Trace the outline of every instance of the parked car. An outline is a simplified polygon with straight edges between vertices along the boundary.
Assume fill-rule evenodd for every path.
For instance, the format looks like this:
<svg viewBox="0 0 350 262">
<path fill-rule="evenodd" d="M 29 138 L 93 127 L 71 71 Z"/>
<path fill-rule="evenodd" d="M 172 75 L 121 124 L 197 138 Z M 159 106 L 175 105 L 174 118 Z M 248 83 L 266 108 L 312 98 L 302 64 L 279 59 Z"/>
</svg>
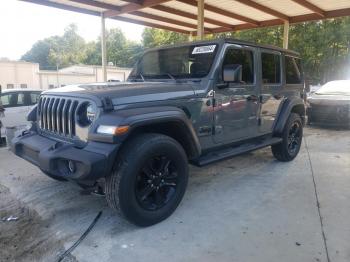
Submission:
<svg viewBox="0 0 350 262">
<path fill-rule="evenodd" d="M 333 125 L 350 127 L 350 80 L 339 80 L 329 82 L 324 85 L 318 90 L 308 98 L 307 109 L 308 123 L 317 123 L 325 125 Z"/>
<path fill-rule="evenodd" d="M 1 138 L 5 138 L 5 133 L 6 127 L 14 127 L 23 128 L 30 123 L 26 119 L 27 114 L 31 111 L 32 107 L 38 102 L 41 91 L 37 90 L 21 89 L 12 89 L 8 90 L 2 90 L 1 94 L 1 102 L 4 109 L 3 115 L 0 119 L 2 125 L 0 135 Z"/>
<path fill-rule="evenodd" d="M 45 174 L 57 180 L 72 180 L 84 186 L 95 186 L 105 193 L 108 204 L 113 208 L 121 211 L 128 220 L 140 226 L 148 226 L 163 220 L 173 213 L 182 199 L 186 189 L 189 171 L 187 163 L 202 166 L 246 152 L 271 145 L 273 155 L 280 161 L 292 161 L 297 155 L 301 145 L 305 115 L 303 75 L 298 54 L 289 50 L 230 39 L 198 42 L 176 46 L 152 49 L 146 52 L 135 66 L 126 83 L 102 83 L 77 85 L 44 92 L 41 96 L 37 107 L 30 112 L 29 119 L 35 122 L 29 130 L 13 140 L 12 152 L 42 169 Z"/>
</svg>

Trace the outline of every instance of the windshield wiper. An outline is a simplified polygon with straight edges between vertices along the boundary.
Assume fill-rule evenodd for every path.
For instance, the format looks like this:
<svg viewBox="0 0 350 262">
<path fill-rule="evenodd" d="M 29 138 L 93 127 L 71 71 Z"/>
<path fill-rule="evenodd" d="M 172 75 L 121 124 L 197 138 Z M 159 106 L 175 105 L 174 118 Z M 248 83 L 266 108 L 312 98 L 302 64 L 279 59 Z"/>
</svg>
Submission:
<svg viewBox="0 0 350 262">
<path fill-rule="evenodd" d="M 167 76 L 169 76 L 169 78 L 174 79 L 172 80 L 176 81 L 176 78 L 172 75 L 170 73 L 166 73 Z"/>
<path fill-rule="evenodd" d="M 143 75 L 141 74 L 143 73 L 140 73 L 136 74 L 130 77 L 132 77 L 132 80 L 137 80 L 137 76 L 141 76 L 140 77 L 143 82 L 145 82 L 145 79 Z"/>
<path fill-rule="evenodd" d="M 144 83 L 145 81 L 145 79 L 143 75 L 141 74 L 143 73 L 139 73 L 139 75 L 143 81 Z"/>
</svg>

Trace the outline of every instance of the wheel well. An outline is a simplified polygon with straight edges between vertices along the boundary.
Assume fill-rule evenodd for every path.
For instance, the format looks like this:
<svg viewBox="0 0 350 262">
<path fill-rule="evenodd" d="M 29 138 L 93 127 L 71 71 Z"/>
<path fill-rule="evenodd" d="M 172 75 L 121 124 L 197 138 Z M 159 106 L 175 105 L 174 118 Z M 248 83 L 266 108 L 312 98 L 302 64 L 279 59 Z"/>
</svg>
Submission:
<svg viewBox="0 0 350 262">
<path fill-rule="evenodd" d="M 294 113 L 299 114 L 303 122 L 304 125 L 305 119 L 305 106 L 302 104 L 297 104 L 299 105 L 295 105 L 292 109 L 291 112 Z"/>
<path fill-rule="evenodd" d="M 142 133 L 157 133 L 169 136 L 176 140 L 184 149 L 187 155 L 188 159 L 192 159 L 197 157 L 200 153 L 190 132 L 185 125 L 179 121 L 172 121 L 170 122 L 164 122 L 140 126 L 134 129 L 128 136 L 126 140 L 132 139 L 134 137 Z"/>
</svg>

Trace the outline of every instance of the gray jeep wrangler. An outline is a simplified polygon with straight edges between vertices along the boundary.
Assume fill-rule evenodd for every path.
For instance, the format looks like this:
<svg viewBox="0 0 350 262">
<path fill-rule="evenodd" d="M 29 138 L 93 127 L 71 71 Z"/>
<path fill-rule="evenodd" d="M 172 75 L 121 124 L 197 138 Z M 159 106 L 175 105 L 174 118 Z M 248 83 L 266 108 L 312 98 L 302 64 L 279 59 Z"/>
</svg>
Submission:
<svg viewBox="0 0 350 262">
<path fill-rule="evenodd" d="M 132 223 L 142 226 L 149 226 L 165 219 L 174 212 L 184 195 L 188 180 L 188 163 L 200 166 L 271 145 L 273 155 L 280 161 L 291 161 L 296 157 L 301 146 L 305 114 L 304 99 L 304 80 L 298 54 L 288 50 L 229 39 L 222 39 L 213 41 L 197 42 L 181 45 L 148 50 L 135 66 L 126 83 L 99 83 L 70 86 L 44 92 L 38 104 L 27 117 L 32 123 L 32 127 L 13 140 L 12 151 L 40 168 L 45 174 L 54 179 L 74 181 L 85 187 L 98 188 L 105 195 L 109 205 L 123 214 Z"/>
</svg>

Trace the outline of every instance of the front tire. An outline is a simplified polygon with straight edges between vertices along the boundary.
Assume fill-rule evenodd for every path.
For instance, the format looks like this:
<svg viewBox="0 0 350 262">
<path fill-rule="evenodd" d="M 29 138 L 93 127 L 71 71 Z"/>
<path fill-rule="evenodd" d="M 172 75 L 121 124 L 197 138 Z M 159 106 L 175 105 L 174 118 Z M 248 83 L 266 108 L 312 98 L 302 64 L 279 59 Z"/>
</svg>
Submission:
<svg viewBox="0 0 350 262">
<path fill-rule="evenodd" d="M 175 140 L 170 137 L 160 134 L 143 134 L 131 140 L 122 148 L 111 175 L 106 178 L 106 198 L 110 207 L 119 211 L 131 222 L 140 226 L 149 226 L 157 223 L 165 219 L 171 215 L 177 207 L 182 199 L 186 189 L 188 180 L 188 166 L 186 153 L 180 144 Z"/>
<path fill-rule="evenodd" d="M 285 162 L 293 160 L 299 152 L 301 146 L 303 133 L 303 126 L 302 121 L 300 115 L 295 113 L 291 113 L 285 125 L 282 135 L 282 142 L 278 144 L 271 146 L 272 152 L 274 156 L 277 160 Z"/>
</svg>

